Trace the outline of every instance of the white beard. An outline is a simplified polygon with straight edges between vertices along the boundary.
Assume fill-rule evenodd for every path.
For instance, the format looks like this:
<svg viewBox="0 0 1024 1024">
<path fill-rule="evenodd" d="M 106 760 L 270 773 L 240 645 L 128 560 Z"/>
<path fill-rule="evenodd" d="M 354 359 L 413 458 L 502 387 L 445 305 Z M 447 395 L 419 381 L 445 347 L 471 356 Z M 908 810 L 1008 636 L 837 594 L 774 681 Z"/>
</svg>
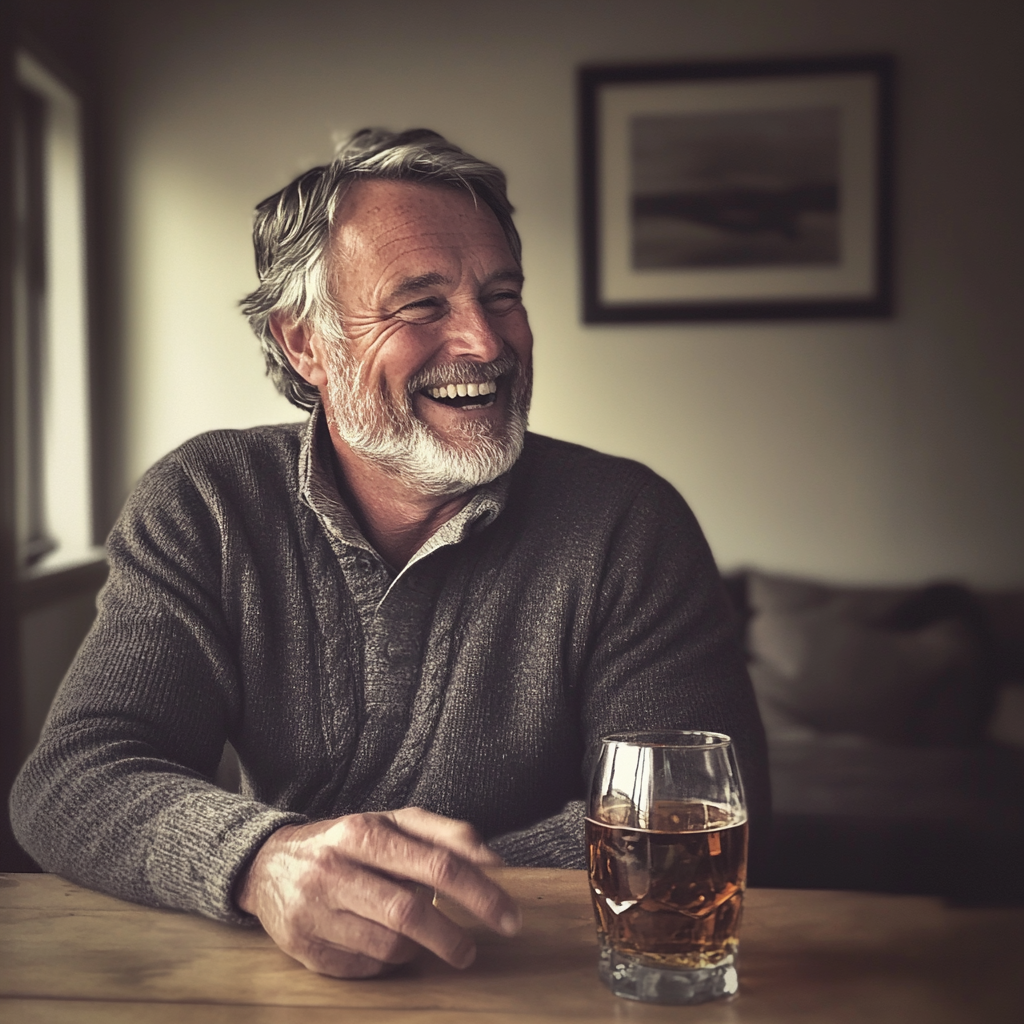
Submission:
<svg viewBox="0 0 1024 1024">
<path fill-rule="evenodd" d="M 421 493 L 436 496 L 454 496 L 490 482 L 510 470 L 522 451 L 532 388 L 530 369 L 523 369 L 514 355 L 508 352 L 492 364 L 472 364 L 489 378 L 502 374 L 510 383 L 508 421 L 499 425 L 471 419 L 455 428 L 456 437 L 442 439 L 415 415 L 410 393 L 395 401 L 383 385 L 375 392 L 366 389 L 359 376 L 360 363 L 350 358 L 344 339 L 331 339 L 326 347 L 328 412 L 333 429 L 352 451 L 387 473 L 400 479 Z M 439 384 L 446 370 L 458 364 L 449 364 L 419 376 Z M 413 379 L 414 391 L 427 384 L 427 380 Z"/>
</svg>

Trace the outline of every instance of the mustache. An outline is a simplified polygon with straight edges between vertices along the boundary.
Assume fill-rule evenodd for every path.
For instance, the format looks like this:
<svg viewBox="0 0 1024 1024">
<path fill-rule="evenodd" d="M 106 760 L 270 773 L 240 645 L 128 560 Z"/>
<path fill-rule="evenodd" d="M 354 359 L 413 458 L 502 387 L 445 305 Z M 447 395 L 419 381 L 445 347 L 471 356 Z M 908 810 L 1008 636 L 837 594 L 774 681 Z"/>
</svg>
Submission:
<svg viewBox="0 0 1024 1024">
<path fill-rule="evenodd" d="M 407 385 L 407 391 L 411 394 L 426 388 L 435 387 L 451 384 L 489 382 L 519 369 L 518 361 L 511 351 L 506 350 L 496 360 L 484 363 L 473 361 L 456 361 L 436 366 L 422 371 L 410 379 Z"/>
</svg>

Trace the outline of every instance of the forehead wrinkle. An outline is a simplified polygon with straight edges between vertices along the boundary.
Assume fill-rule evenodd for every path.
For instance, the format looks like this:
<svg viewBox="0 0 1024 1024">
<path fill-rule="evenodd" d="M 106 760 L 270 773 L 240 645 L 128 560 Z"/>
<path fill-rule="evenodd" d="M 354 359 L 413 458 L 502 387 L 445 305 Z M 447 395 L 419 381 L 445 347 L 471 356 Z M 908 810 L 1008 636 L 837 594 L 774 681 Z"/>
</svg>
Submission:
<svg viewBox="0 0 1024 1024">
<path fill-rule="evenodd" d="M 356 255 L 352 250 L 360 246 L 342 243 L 343 236 L 354 232 L 357 237 L 365 230 L 370 229 L 368 237 L 382 249 L 390 245 L 429 235 L 459 235 L 467 225 L 483 217 L 503 246 L 508 245 L 497 218 L 489 207 L 481 206 L 473 195 L 466 195 L 460 191 L 418 183 L 369 180 L 353 183 L 346 191 L 336 213 L 329 244 L 333 250 L 349 249 L 348 255 Z M 444 225 L 435 224 L 430 232 L 424 232 L 418 222 L 425 212 L 428 217 L 437 214 L 436 210 L 423 210 L 413 201 L 419 193 L 425 192 L 436 200 L 439 192 L 447 200 L 455 199 L 455 203 L 443 211 Z M 374 196 L 382 189 L 384 196 Z M 397 202 L 394 194 L 397 188 Z"/>
<path fill-rule="evenodd" d="M 430 247 L 442 249 L 460 248 L 464 245 L 466 236 L 474 230 L 474 223 L 479 230 L 479 218 L 465 215 L 461 211 L 447 212 L 442 222 L 438 222 L 435 215 L 429 211 L 403 210 L 384 213 L 379 217 L 367 216 L 362 224 L 359 218 L 353 218 L 347 225 L 350 233 L 382 253 L 397 246 L 403 251 Z M 505 243 L 505 239 L 493 214 L 491 220 L 486 221 L 486 234 L 492 235 L 491 244 Z M 433 223 L 424 224 L 424 220 L 432 219 Z"/>
<path fill-rule="evenodd" d="M 376 256 L 383 260 L 379 272 L 378 288 L 386 287 L 389 278 L 399 278 L 392 292 L 397 292 L 405 283 L 433 276 L 434 280 L 428 283 L 424 281 L 424 286 L 452 283 L 452 279 L 441 270 L 431 268 L 431 265 L 461 265 L 463 258 L 459 245 L 440 243 L 434 240 L 437 233 L 410 232 L 390 241 L 372 240 Z M 408 270 L 419 270 L 411 275 Z M 417 263 L 425 269 L 416 268 Z"/>
</svg>

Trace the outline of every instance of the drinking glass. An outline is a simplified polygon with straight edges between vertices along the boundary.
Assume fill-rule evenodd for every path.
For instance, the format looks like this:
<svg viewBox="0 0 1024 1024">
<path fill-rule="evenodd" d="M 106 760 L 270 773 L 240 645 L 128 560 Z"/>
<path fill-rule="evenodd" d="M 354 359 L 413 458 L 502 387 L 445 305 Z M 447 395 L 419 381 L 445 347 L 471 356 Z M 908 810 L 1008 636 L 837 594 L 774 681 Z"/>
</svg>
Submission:
<svg viewBox="0 0 1024 1024">
<path fill-rule="evenodd" d="M 586 825 L 589 876 L 600 944 L 599 974 L 615 995 L 647 1002 L 674 1004 L 698 1003 L 733 995 L 738 988 L 737 951 L 747 860 L 747 815 L 742 785 L 729 735 L 697 731 L 625 732 L 604 737 L 592 779 Z"/>
</svg>

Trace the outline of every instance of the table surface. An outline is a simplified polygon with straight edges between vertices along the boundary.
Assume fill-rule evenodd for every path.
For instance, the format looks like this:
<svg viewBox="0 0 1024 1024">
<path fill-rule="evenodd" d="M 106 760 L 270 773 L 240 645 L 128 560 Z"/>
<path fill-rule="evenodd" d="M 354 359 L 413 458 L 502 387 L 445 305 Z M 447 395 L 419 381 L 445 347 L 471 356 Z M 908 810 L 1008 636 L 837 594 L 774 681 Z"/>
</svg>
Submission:
<svg viewBox="0 0 1024 1024">
<path fill-rule="evenodd" d="M 1024 1018 L 1024 909 L 951 909 L 932 898 L 837 892 L 755 889 L 747 893 L 741 944 L 739 995 L 728 1001 L 681 1009 L 640 1004 L 614 998 L 598 981 L 593 916 L 584 872 L 502 868 L 494 874 L 522 904 L 525 927 L 519 936 L 507 940 L 480 929 L 478 960 L 463 973 L 426 954 L 387 979 L 345 982 L 313 974 L 278 950 L 262 930 L 238 928 L 179 913 L 142 907 L 89 891 L 52 875 L 0 874 L 0 1018 L 5 1024 L 78 1022 L 150 1024 L 278 1024 L 358 1021 L 370 1024 L 534 1024 L 558 1021 L 672 1021 L 696 1024 L 827 1022 L 831 1024 L 940 1024 L 964 1022 L 1019 1024 Z"/>
</svg>

